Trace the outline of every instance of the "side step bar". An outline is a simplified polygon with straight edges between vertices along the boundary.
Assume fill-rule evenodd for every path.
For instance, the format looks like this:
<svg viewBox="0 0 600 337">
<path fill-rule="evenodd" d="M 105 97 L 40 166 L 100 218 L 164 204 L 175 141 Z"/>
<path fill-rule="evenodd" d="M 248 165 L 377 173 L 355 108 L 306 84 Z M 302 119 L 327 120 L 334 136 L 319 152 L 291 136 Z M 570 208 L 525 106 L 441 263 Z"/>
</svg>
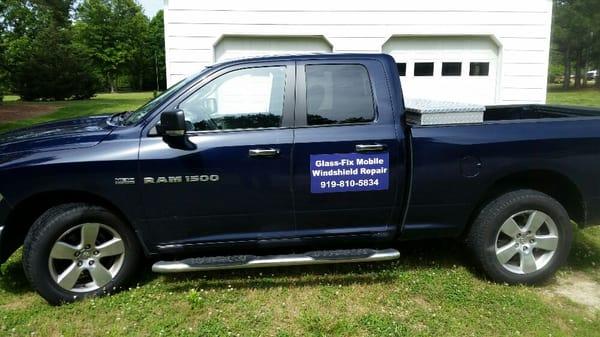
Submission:
<svg viewBox="0 0 600 337">
<path fill-rule="evenodd" d="M 301 254 L 277 255 L 264 256 L 244 255 L 190 258 L 179 261 L 160 261 L 155 263 L 152 268 L 153 271 L 159 273 L 171 273 L 199 271 L 254 268 L 284 266 L 311 265 L 322 264 L 351 263 L 381 261 L 398 259 L 400 255 L 399 251 L 395 249 L 376 250 L 372 249 L 352 249 L 348 250 L 338 250 L 314 251 Z"/>
</svg>

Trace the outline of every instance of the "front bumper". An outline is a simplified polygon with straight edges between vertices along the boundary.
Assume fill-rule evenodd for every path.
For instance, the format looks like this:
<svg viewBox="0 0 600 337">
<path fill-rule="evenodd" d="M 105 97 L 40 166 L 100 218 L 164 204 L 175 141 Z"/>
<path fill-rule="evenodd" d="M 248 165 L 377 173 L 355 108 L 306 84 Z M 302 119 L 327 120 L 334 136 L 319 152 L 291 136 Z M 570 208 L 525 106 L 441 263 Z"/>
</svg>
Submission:
<svg viewBox="0 0 600 337">
<path fill-rule="evenodd" d="M 2 239 L 2 235 L 4 228 L 4 226 L 0 226 L 0 265 L 4 263 L 6 260 L 7 259 L 3 257 L 4 254 L 2 252 L 2 243 L 3 243 Z"/>
<path fill-rule="evenodd" d="M 600 198 L 590 198 L 585 205 L 585 218 L 582 224 L 579 226 L 583 228 L 594 226 L 600 226 Z"/>
<path fill-rule="evenodd" d="M 2 233 L 4 229 L 4 227 L 2 223 L 0 223 L 0 244 L 2 241 Z M 0 205 L 2 204 L 4 200 L 4 196 L 0 193 Z M 1 248 L 0 246 L 0 250 L 1 252 Z"/>
<path fill-rule="evenodd" d="M 0 194 L 0 265 L 7 259 L 3 257 L 5 255 L 4 251 L 5 241 L 3 237 L 3 232 L 6 236 L 6 221 L 8 217 L 9 213 L 11 209 L 8 203 L 4 198 L 2 194 Z"/>
</svg>

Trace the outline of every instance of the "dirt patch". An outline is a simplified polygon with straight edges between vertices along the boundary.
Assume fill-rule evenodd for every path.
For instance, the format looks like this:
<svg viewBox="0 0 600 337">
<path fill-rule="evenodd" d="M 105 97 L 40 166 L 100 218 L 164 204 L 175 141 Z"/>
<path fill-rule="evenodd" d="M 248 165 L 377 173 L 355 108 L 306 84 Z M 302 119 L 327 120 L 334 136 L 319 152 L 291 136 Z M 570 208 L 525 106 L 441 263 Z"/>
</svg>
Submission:
<svg viewBox="0 0 600 337">
<path fill-rule="evenodd" d="M 32 118 L 40 116 L 51 113 L 62 107 L 60 104 L 44 103 L 25 103 L 19 102 L 17 103 L 11 103 L 0 105 L 0 122 L 7 122 L 19 120 Z"/>
<path fill-rule="evenodd" d="M 557 278 L 557 284 L 547 291 L 551 295 L 556 295 L 565 297 L 576 303 L 583 305 L 593 310 L 600 310 L 600 283 L 599 283 L 582 273 L 575 273 Z"/>
</svg>

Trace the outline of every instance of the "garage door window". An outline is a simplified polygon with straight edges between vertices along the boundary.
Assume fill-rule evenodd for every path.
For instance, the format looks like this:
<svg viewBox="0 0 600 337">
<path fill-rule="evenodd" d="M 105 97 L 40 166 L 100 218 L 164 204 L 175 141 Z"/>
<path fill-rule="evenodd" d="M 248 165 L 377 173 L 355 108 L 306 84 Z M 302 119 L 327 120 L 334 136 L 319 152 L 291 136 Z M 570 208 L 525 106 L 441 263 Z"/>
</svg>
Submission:
<svg viewBox="0 0 600 337">
<path fill-rule="evenodd" d="M 460 62 L 444 62 L 442 65 L 442 76 L 459 76 L 461 75 L 462 65 Z"/>
<path fill-rule="evenodd" d="M 200 89 L 179 105 L 185 113 L 185 117 L 190 129 L 196 131 L 264 128 L 280 126 L 283 112 L 285 81 L 285 67 L 264 67 L 238 70 L 230 72 L 217 78 Z"/>
<path fill-rule="evenodd" d="M 306 69 L 307 103 L 307 121 L 309 125 L 321 125 L 370 122 L 374 119 L 374 107 L 371 86 L 367 71 L 362 65 L 307 65 Z"/>
<path fill-rule="evenodd" d="M 397 63 L 397 67 L 399 74 L 399 76 L 406 76 L 406 63 Z"/>
<path fill-rule="evenodd" d="M 471 62 L 470 65 L 470 76 L 488 76 L 489 74 L 489 62 Z"/>
<path fill-rule="evenodd" d="M 414 76 L 433 76 L 434 70 L 434 63 L 432 62 L 418 62 L 420 63 L 415 63 L 414 70 Z"/>
</svg>

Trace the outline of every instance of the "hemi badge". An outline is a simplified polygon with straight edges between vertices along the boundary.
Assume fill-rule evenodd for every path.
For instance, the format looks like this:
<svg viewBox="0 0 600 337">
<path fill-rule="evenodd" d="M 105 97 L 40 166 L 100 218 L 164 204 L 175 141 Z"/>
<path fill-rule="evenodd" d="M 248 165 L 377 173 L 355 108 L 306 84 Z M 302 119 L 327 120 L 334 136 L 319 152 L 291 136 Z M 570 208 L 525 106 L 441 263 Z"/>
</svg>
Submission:
<svg viewBox="0 0 600 337">
<path fill-rule="evenodd" d="M 117 185 L 126 185 L 135 184 L 135 178 L 131 177 L 120 177 L 114 179 L 114 184 Z"/>
</svg>

